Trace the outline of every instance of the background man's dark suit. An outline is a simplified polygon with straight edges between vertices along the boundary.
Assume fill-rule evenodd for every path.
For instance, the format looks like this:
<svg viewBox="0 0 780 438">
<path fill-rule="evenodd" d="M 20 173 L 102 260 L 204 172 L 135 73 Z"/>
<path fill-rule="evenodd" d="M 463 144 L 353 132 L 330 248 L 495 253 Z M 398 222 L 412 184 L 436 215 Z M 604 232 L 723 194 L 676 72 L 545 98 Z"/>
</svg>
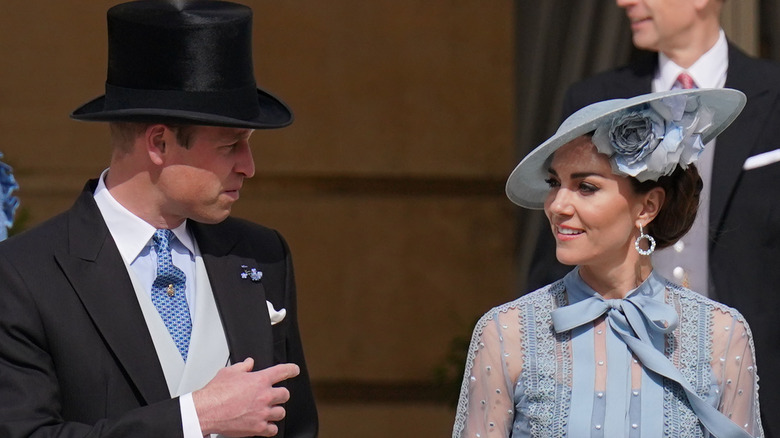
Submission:
<svg viewBox="0 0 780 438">
<path fill-rule="evenodd" d="M 172 400 L 126 268 L 92 196 L 96 181 L 91 182 L 70 210 L 0 245 L 0 308 L 4 309 L 4 318 L 0 320 L 0 384 L 4 395 L 0 400 L 0 437 L 84 436 L 121 436 L 172 437 L 183 436 L 178 399 Z M 229 218 L 218 225 L 190 224 L 204 261 L 228 341 L 231 362 L 236 363 L 248 357 L 255 358 L 255 370 L 290 361 L 301 366 L 301 375 L 285 382 L 291 394 L 286 419 L 279 423 L 279 437 L 311 437 L 316 431 L 316 412 L 304 361 L 296 319 L 295 287 L 290 256 L 286 243 L 275 231 L 238 219 Z M 274 326 L 270 323 L 266 299 L 277 309 L 286 308 L 288 317 Z M 259 284 L 240 277 L 241 265 L 258 268 L 264 274 Z"/>
<path fill-rule="evenodd" d="M 709 257 L 711 282 L 714 287 L 714 299 L 736 308 L 746 317 L 754 335 L 760 380 L 760 398 L 766 434 L 780 434 L 780 370 L 780 162 L 746 171 L 741 168 L 748 157 L 780 148 L 780 65 L 749 57 L 734 46 L 729 44 L 729 62 L 725 87 L 743 91 L 747 97 L 746 107 L 737 120 L 716 139 L 710 210 L 710 234 Z M 626 98 L 650 92 L 658 54 L 642 51 L 631 65 L 591 77 L 573 85 L 566 94 L 563 109 L 564 118 L 588 104 L 614 98 Z M 530 271 L 527 289 L 533 290 L 562 277 L 571 268 L 559 264 L 555 257 L 555 245 L 548 223 L 544 221 Z"/>
</svg>

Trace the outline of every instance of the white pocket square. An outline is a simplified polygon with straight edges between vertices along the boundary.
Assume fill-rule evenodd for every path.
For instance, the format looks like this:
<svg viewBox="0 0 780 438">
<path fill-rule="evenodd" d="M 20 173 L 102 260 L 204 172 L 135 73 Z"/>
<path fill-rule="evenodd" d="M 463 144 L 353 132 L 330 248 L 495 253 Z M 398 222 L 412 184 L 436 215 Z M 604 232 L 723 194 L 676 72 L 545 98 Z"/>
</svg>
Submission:
<svg viewBox="0 0 780 438">
<path fill-rule="evenodd" d="M 743 165 L 743 170 L 750 170 L 758 168 L 772 164 L 780 161 L 780 149 L 776 149 L 774 150 L 755 155 L 748 158 Z"/>
<path fill-rule="evenodd" d="M 286 309 L 282 308 L 280 310 L 276 311 L 270 301 L 266 301 L 270 319 L 272 326 L 280 322 L 285 318 L 286 314 Z"/>
</svg>

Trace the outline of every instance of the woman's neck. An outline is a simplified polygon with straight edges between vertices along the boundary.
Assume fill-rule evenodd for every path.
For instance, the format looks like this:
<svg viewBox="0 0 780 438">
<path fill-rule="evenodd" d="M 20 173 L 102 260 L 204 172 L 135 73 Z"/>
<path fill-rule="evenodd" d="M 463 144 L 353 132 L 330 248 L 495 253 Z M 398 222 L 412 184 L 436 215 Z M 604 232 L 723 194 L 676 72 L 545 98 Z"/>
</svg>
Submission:
<svg viewBox="0 0 780 438">
<path fill-rule="evenodd" d="M 648 257 L 642 257 L 642 259 L 632 266 L 621 266 L 613 268 L 608 268 L 588 266 L 581 266 L 578 272 L 585 283 L 598 293 L 605 299 L 622 299 L 631 291 L 638 287 L 641 283 L 645 281 L 652 271 L 652 265 Z"/>
</svg>

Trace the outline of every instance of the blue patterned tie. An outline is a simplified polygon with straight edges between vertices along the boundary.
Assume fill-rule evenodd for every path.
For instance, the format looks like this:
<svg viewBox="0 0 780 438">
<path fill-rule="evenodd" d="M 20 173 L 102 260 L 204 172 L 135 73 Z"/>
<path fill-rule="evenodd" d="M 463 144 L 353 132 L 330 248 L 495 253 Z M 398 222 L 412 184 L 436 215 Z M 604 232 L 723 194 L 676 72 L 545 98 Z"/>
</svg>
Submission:
<svg viewBox="0 0 780 438">
<path fill-rule="evenodd" d="M 187 358 L 192 326 L 189 309 L 186 298 L 185 291 L 186 276 L 179 268 L 173 265 L 169 242 L 172 237 L 172 231 L 167 229 L 160 229 L 155 232 L 153 240 L 157 256 L 157 275 L 152 286 L 152 300 L 185 362 Z"/>
</svg>

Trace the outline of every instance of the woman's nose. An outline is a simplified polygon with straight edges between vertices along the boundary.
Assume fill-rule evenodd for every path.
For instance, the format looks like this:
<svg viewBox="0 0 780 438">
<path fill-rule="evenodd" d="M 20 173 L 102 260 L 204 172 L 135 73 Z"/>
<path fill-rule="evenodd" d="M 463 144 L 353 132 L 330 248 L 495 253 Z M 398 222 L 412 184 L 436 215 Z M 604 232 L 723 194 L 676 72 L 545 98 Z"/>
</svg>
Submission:
<svg viewBox="0 0 780 438">
<path fill-rule="evenodd" d="M 573 208 L 571 202 L 571 191 L 564 188 L 560 188 L 550 193 L 550 197 L 547 208 L 551 214 L 561 216 L 567 216 L 573 214 Z"/>
</svg>

